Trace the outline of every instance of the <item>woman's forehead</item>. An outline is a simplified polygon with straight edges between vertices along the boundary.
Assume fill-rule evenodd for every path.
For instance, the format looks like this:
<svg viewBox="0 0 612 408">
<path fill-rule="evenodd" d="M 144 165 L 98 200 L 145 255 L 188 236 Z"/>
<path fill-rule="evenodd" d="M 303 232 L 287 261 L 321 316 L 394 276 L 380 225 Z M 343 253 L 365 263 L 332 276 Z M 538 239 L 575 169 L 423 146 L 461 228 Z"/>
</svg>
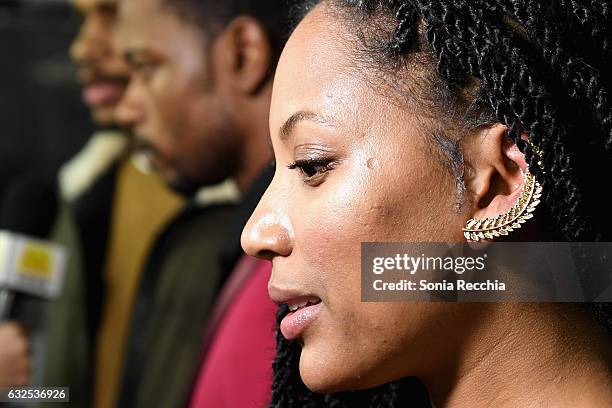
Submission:
<svg viewBox="0 0 612 408">
<path fill-rule="evenodd" d="M 323 114 L 327 117 L 332 117 L 341 110 L 354 109 L 351 105 L 359 101 L 363 88 L 355 68 L 350 62 L 350 48 L 343 39 L 347 36 L 346 28 L 323 10 L 323 6 L 318 6 L 309 13 L 292 34 L 281 56 L 276 74 L 272 99 L 271 122 L 273 134 L 288 117 L 299 111 L 312 111 Z"/>
</svg>

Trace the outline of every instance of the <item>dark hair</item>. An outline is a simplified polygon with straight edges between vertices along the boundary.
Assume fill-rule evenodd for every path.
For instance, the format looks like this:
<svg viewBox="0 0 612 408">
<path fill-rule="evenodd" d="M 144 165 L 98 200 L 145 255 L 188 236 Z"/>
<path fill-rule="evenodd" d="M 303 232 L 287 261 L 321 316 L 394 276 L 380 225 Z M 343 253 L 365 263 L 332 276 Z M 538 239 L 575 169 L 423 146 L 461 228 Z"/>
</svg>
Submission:
<svg viewBox="0 0 612 408">
<path fill-rule="evenodd" d="M 426 75 L 416 78 L 425 82 L 415 95 L 423 108 L 435 110 L 446 121 L 467 129 L 498 122 L 508 126 L 508 135 L 525 155 L 530 170 L 544 187 L 543 204 L 555 239 L 566 241 L 609 241 L 612 234 L 612 218 L 608 214 L 609 204 L 602 199 L 606 183 L 598 175 L 612 173 L 612 111 L 609 98 L 612 68 L 610 33 L 612 7 L 609 0 L 538 0 L 323 0 L 329 9 L 355 29 L 357 63 L 364 63 L 402 97 L 415 97 L 406 93 L 403 67 L 416 65 Z M 299 377 L 299 346 L 286 341 L 279 333 L 274 371 L 272 407 L 366 407 L 429 406 L 423 398 L 424 388 L 414 380 L 404 379 L 369 391 L 322 396 L 309 392 Z M 452 136 L 434 129 L 434 140 L 447 155 L 452 166 L 462 166 L 460 146 Z M 588 306 L 610 332 L 612 328 L 611 304 L 599 303 Z M 305 1 L 294 7 L 295 23 L 319 1 Z M 521 138 L 522 133 L 528 133 L 531 145 Z M 279 320 L 287 311 L 280 308 Z"/>
<path fill-rule="evenodd" d="M 286 39 L 289 14 L 289 5 L 286 0 L 224 0 L 220 1 L 210 0 L 162 0 L 163 4 L 178 14 L 181 18 L 194 24 L 207 33 L 213 33 L 222 28 L 233 19 L 242 15 L 247 15 L 258 19 L 267 31 L 272 45 L 278 57 Z"/>
</svg>

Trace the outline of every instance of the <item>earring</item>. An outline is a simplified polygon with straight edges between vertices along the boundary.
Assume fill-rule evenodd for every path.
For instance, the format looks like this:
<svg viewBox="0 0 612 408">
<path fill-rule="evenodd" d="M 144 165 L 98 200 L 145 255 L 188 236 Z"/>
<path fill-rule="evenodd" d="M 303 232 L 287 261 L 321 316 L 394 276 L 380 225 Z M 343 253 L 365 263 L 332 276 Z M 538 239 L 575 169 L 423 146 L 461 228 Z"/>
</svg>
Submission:
<svg viewBox="0 0 612 408">
<path fill-rule="evenodd" d="M 492 218 L 487 218 L 482 220 L 472 219 L 468 220 L 463 230 L 465 238 L 469 241 L 473 241 L 477 242 L 482 239 L 492 239 L 509 233 L 518 228 L 529 219 L 533 217 L 532 213 L 540 202 L 540 198 L 542 193 L 542 187 L 535 179 L 533 175 L 528 170 L 525 174 L 525 184 L 522 192 L 516 204 L 507 212 Z"/>
</svg>

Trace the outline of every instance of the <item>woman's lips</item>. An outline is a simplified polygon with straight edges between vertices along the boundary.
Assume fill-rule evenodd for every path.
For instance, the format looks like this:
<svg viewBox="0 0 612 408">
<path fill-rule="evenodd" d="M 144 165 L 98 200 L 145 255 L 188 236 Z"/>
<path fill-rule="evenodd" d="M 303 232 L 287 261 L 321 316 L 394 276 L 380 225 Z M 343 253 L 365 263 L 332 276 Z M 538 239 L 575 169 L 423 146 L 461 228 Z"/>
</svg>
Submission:
<svg viewBox="0 0 612 408">
<path fill-rule="evenodd" d="M 118 81 L 98 81 L 96 82 L 92 82 L 84 86 L 82 93 L 83 100 L 88 106 L 93 107 L 112 104 L 117 102 L 121 97 L 125 88 L 125 83 Z"/>
<path fill-rule="evenodd" d="M 290 312 L 281 320 L 280 328 L 282 335 L 288 340 L 292 340 L 302 335 L 305 330 L 317 316 L 320 312 L 322 305 L 319 299 L 319 302 L 315 304 L 310 304 L 306 306 L 302 307 L 295 311 Z"/>
</svg>

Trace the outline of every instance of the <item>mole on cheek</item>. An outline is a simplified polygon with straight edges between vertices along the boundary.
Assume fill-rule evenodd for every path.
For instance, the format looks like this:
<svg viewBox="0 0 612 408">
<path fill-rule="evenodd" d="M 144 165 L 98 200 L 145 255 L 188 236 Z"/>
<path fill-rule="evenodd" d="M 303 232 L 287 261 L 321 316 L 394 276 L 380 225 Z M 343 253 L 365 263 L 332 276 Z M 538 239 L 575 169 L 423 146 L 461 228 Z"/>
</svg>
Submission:
<svg viewBox="0 0 612 408">
<path fill-rule="evenodd" d="M 369 169 L 373 169 L 378 166 L 378 160 L 377 160 L 374 158 L 368 158 L 366 163 L 368 168 Z"/>
</svg>

